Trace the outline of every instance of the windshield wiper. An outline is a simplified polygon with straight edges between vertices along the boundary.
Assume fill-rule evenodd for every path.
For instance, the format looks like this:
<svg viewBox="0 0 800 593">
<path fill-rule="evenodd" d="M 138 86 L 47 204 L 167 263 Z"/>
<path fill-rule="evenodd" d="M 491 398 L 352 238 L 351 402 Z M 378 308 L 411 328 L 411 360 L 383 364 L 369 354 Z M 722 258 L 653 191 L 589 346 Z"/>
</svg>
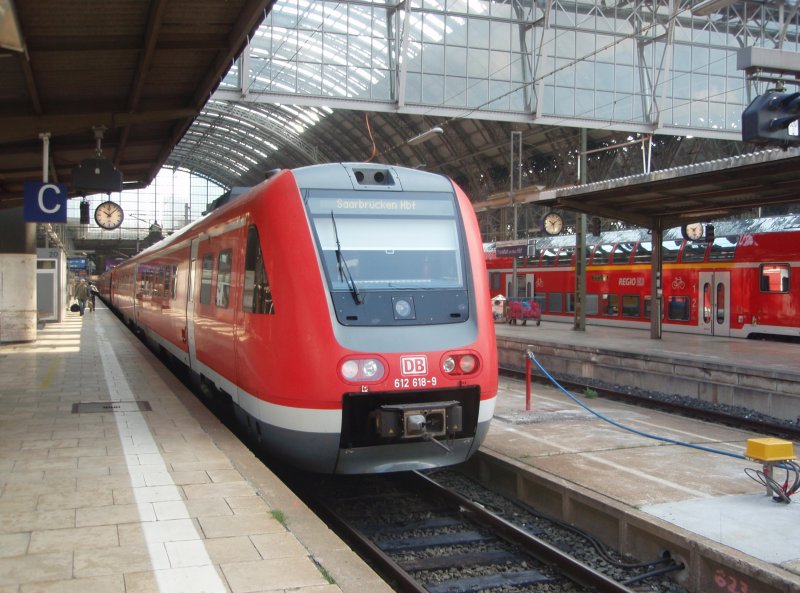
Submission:
<svg viewBox="0 0 800 593">
<path fill-rule="evenodd" d="M 333 211 L 331 211 L 331 216 L 336 244 L 336 256 L 340 280 L 346 280 L 348 286 L 352 295 L 356 305 L 363 304 L 363 300 L 350 271 L 347 265 L 346 259 L 343 257 L 339 239 L 337 227 Z"/>
</svg>

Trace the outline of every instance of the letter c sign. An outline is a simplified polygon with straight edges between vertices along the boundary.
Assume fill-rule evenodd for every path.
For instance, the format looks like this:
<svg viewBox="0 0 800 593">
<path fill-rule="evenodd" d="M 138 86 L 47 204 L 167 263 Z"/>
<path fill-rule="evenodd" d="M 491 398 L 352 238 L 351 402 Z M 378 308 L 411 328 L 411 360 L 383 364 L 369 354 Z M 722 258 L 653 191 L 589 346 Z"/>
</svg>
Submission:
<svg viewBox="0 0 800 593">
<path fill-rule="evenodd" d="M 24 183 L 24 221 L 29 222 L 48 222 L 65 223 L 67 219 L 67 186 L 62 184 L 55 184 L 29 181 Z"/>
</svg>

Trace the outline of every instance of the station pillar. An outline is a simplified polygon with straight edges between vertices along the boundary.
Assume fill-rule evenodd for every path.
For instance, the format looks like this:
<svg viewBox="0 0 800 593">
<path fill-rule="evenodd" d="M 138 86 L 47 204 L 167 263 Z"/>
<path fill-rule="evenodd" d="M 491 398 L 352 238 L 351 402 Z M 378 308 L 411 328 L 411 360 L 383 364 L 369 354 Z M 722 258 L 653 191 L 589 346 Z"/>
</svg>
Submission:
<svg viewBox="0 0 800 593">
<path fill-rule="evenodd" d="M 24 221 L 23 207 L 0 210 L 0 343 L 36 341 L 37 332 L 36 267 L 36 224 Z"/>
</svg>

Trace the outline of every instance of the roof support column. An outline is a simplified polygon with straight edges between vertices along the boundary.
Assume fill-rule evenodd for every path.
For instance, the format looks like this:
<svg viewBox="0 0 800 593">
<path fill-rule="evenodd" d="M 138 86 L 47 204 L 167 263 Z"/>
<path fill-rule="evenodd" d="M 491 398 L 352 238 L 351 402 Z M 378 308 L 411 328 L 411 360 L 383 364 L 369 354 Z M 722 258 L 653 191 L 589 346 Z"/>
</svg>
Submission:
<svg viewBox="0 0 800 593">
<path fill-rule="evenodd" d="M 662 256 L 663 224 L 660 219 L 655 219 L 652 231 L 651 286 L 651 310 L 650 314 L 651 326 L 651 339 L 661 339 L 662 329 L 661 323 L 662 311 Z"/>
<path fill-rule="evenodd" d="M 586 233 L 587 227 L 586 214 L 582 212 L 576 216 L 576 241 L 574 319 L 573 330 L 580 331 L 585 331 L 586 327 L 585 309 L 584 305 L 586 298 Z M 587 131 L 584 127 L 580 129 L 579 184 L 587 184 Z"/>
</svg>

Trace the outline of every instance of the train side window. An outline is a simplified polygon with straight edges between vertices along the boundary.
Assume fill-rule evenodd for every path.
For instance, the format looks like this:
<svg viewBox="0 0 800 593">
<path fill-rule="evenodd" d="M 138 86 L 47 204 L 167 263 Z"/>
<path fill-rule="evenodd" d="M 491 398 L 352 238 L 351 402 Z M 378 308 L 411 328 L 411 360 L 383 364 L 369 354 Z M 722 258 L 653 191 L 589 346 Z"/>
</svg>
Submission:
<svg viewBox="0 0 800 593">
<path fill-rule="evenodd" d="M 163 290 L 162 294 L 165 298 L 170 299 L 171 293 L 170 286 L 172 282 L 172 267 L 169 265 L 165 265 L 163 268 Z"/>
<path fill-rule="evenodd" d="M 650 263 L 652 258 L 652 243 L 649 241 L 641 241 L 637 243 L 633 258 L 634 263 L 640 264 L 645 263 Z"/>
<path fill-rule="evenodd" d="M 231 267 L 232 259 L 232 250 L 228 249 L 219 253 L 218 260 L 218 268 L 216 290 L 216 306 L 220 308 L 225 308 L 229 307 L 230 293 Z"/>
<path fill-rule="evenodd" d="M 629 242 L 616 244 L 617 245 L 612 255 L 612 264 L 626 264 L 630 263 L 632 253 L 634 244 Z"/>
<path fill-rule="evenodd" d="M 558 292 L 552 292 L 547 295 L 548 306 L 547 311 L 553 313 L 561 313 L 563 308 L 563 297 L 562 293 Z"/>
<path fill-rule="evenodd" d="M 491 289 L 493 292 L 501 290 L 501 274 L 498 272 L 490 272 L 489 275 Z"/>
<path fill-rule="evenodd" d="M 201 283 L 199 304 L 207 305 L 211 303 L 211 289 L 214 264 L 214 258 L 212 254 L 206 254 L 202 259 Z"/>
<path fill-rule="evenodd" d="M 615 294 L 603 294 L 601 304 L 602 302 L 602 314 L 605 316 L 610 316 L 614 317 L 618 316 L 619 312 L 619 295 Z"/>
<path fill-rule="evenodd" d="M 595 250 L 594 256 L 592 262 L 594 265 L 607 264 L 609 261 L 614 245 L 612 244 L 599 244 Z"/>
<path fill-rule="evenodd" d="M 555 265 L 558 248 L 549 248 L 544 250 L 543 251 L 541 257 L 541 265 L 545 267 L 551 267 Z"/>
<path fill-rule="evenodd" d="M 585 315 L 597 315 L 599 311 L 599 294 L 586 294 L 586 300 Z"/>
<path fill-rule="evenodd" d="M 571 265 L 575 252 L 575 246 L 570 246 L 568 247 L 562 247 L 559 252 L 557 261 L 557 265 L 562 266 L 567 266 Z"/>
<path fill-rule="evenodd" d="M 644 315 L 643 315 L 645 319 L 651 319 L 652 309 L 652 300 L 650 295 L 645 295 L 644 304 Z"/>
<path fill-rule="evenodd" d="M 688 321 L 690 318 L 690 304 L 688 296 L 670 296 L 667 306 L 668 319 L 675 321 Z"/>
<path fill-rule="evenodd" d="M 247 312 L 262 314 L 274 314 L 274 308 L 269 281 L 266 272 L 257 228 L 251 224 L 248 230 L 245 263 L 243 310 Z"/>
<path fill-rule="evenodd" d="M 760 267 L 760 288 L 762 292 L 777 293 L 788 293 L 790 284 L 790 264 L 762 264 Z"/>
<path fill-rule="evenodd" d="M 622 300 L 622 316 L 629 318 L 640 318 L 640 295 L 623 295 Z"/>
<path fill-rule="evenodd" d="M 668 240 L 662 242 L 662 262 L 667 263 L 672 263 L 677 262 L 678 257 L 682 244 L 682 240 Z"/>
<path fill-rule="evenodd" d="M 178 268 L 177 264 L 172 266 L 171 281 L 171 297 L 174 301 L 177 297 L 177 274 Z"/>
<path fill-rule="evenodd" d="M 699 242 L 687 241 L 684 246 L 682 258 L 682 262 L 701 262 L 705 259 L 705 255 L 707 247 L 707 243 Z"/>
<path fill-rule="evenodd" d="M 733 235 L 731 236 L 723 236 L 715 238 L 710 247 L 709 256 L 709 260 L 716 261 L 729 261 L 734 259 L 736 247 L 738 243 L 739 237 L 738 235 Z"/>
</svg>

